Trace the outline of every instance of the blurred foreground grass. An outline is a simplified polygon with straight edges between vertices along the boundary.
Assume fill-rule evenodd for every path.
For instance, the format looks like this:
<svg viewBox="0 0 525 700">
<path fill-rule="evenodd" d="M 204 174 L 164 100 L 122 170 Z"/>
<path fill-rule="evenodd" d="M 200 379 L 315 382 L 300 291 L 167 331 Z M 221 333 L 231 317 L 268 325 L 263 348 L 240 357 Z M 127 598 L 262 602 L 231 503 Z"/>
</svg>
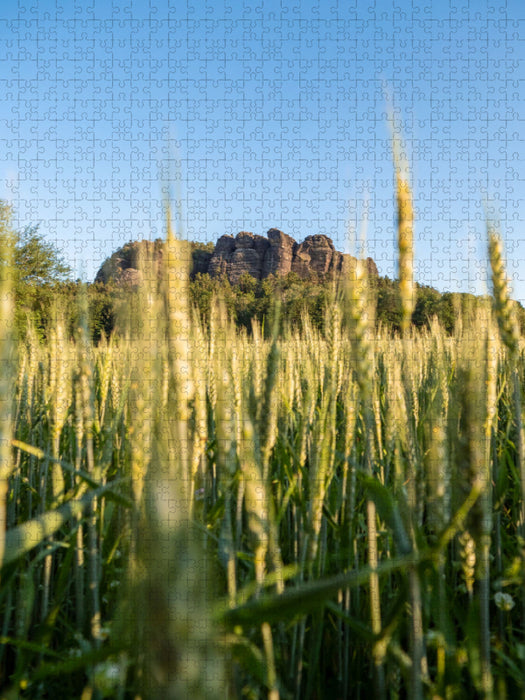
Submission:
<svg viewBox="0 0 525 700">
<path fill-rule="evenodd" d="M 305 316 L 300 333 L 290 326 L 278 332 L 278 304 L 272 331 L 266 338 L 257 324 L 250 335 L 232 326 L 218 298 L 207 330 L 188 301 L 189 250 L 168 231 L 163 278 L 144 268 L 142 285 L 130 295 L 118 334 L 94 347 L 88 337 L 85 314 L 74 339 L 68 337 L 59 319 L 45 344 L 30 332 L 17 342 L 12 331 L 8 216 L 4 216 L 0 318 L 0 498 L 2 567 L 0 585 L 0 681 L 5 698 L 362 698 L 377 697 L 402 698 L 525 697 L 524 447 L 521 408 L 524 379 L 523 350 L 507 289 L 499 237 L 489 230 L 495 304 L 483 298 L 463 309 L 452 338 L 436 323 L 418 334 L 409 329 L 412 272 L 410 187 L 398 176 L 403 336 L 376 330 L 364 266 L 360 265 L 326 305 L 323 333 L 313 328 Z"/>
</svg>

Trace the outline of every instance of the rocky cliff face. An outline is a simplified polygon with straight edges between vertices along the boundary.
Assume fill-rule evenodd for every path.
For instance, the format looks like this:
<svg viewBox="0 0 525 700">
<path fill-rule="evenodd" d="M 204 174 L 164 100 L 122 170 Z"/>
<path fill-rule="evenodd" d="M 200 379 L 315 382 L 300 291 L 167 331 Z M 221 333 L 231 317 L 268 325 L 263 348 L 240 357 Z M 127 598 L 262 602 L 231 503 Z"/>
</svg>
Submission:
<svg viewBox="0 0 525 700">
<path fill-rule="evenodd" d="M 349 274 L 357 259 L 336 250 L 331 239 L 321 234 L 308 236 L 300 245 L 290 236 L 277 229 L 270 229 L 266 237 L 246 232 L 240 232 L 237 236 L 223 235 L 217 242 L 212 252 L 196 249 L 192 251 L 193 268 L 190 273 L 205 272 L 215 277 L 225 275 L 232 285 L 238 283 L 241 276 L 246 272 L 259 281 L 271 275 L 282 276 L 294 271 L 302 280 L 313 276 L 320 279 L 341 274 Z M 122 283 L 140 279 L 137 269 L 139 260 L 141 256 L 154 261 L 158 267 L 162 262 L 162 241 L 153 242 L 143 241 L 128 244 L 112 255 L 102 266 L 97 274 L 96 281 L 106 282 L 112 280 Z M 372 258 L 367 258 L 368 274 L 378 276 L 377 268 Z"/>
<path fill-rule="evenodd" d="M 139 270 L 143 265 L 152 266 L 160 273 L 162 265 L 163 242 L 160 238 L 153 242 L 146 240 L 127 243 L 103 263 L 96 276 L 95 281 L 105 283 L 112 281 L 122 284 L 130 284 L 134 286 L 141 281 L 142 275 Z"/>
<path fill-rule="evenodd" d="M 226 275 L 232 284 L 237 283 L 241 275 L 246 272 L 257 279 L 264 279 L 270 275 L 283 276 L 290 272 L 295 272 L 302 280 L 313 276 L 321 279 L 339 274 L 348 274 L 357 260 L 351 256 L 337 251 L 329 237 L 320 234 L 308 236 L 300 245 L 290 236 L 277 229 L 269 229 L 267 238 L 242 231 L 235 237 L 227 235 L 221 237 L 218 241 L 209 263 L 208 271 L 210 275 Z M 372 258 L 367 258 L 367 266 L 370 274 L 378 276 L 377 268 Z"/>
</svg>

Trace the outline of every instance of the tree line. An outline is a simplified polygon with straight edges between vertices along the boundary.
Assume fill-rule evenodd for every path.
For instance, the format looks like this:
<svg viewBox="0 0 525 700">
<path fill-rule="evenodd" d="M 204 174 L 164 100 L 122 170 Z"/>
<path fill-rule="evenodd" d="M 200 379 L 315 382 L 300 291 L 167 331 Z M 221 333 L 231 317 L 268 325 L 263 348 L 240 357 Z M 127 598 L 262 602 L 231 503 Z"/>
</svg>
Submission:
<svg viewBox="0 0 525 700">
<path fill-rule="evenodd" d="M 13 242 L 13 288 L 16 304 L 16 327 L 20 336 L 24 336 L 31 326 L 41 338 L 45 338 L 49 329 L 53 327 L 57 315 L 61 313 L 72 336 L 80 323 L 87 307 L 87 322 L 90 334 L 95 343 L 115 331 L 120 305 L 129 298 L 129 290 L 110 281 L 86 284 L 72 278 L 71 268 L 65 263 L 59 250 L 40 233 L 38 226 L 29 226 L 19 232 L 9 229 Z M 247 273 L 243 273 L 237 285 L 230 284 L 226 277 L 214 278 L 205 273 L 197 273 L 190 279 L 190 298 L 204 325 L 208 327 L 213 311 L 213 299 L 220 294 L 230 316 L 238 326 L 250 331 L 254 319 L 264 326 L 272 315 L 276 300 L 279 301 L 281 320 L 295 326 L 300 325 L 306 316 L 315 327 L 323 329 L 326 306 L 334 296 L 333 281 L 318 279 L 314 276 L 305 280 L 292 272 L 283 277 L 271 276 L 263 280 L 256 280 Z M 448 333 L 452 333 L 461 311 L 473 296 L 465 293 L 440 292 L 428 285 L 417 284 L 415 306 L 412 318 L 413 327 L 420 329 L 429 326 L 434 317 Z M 370 278 L 372 296 L 375 301 L 375 323 L 393 332 L 399 331 L 401 320 L 398 281 L 379 276 Z M 9 228 L 9 209 L 5 203 L 0 203 L 0 213 L 4 229 Z M 205 250 L 209 250 L 209 244 L 191 243 L 194 261 Z M 517 303 L 518 316 L 521 332 L 525 332 L 525 309 Z"/>
</svg>

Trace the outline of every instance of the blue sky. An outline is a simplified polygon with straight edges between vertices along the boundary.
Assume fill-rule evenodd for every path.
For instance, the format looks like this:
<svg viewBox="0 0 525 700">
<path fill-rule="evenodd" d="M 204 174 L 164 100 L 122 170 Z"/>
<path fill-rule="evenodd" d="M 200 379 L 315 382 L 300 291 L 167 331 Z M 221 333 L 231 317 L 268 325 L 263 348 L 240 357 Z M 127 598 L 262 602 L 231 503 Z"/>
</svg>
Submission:
<svg viewBox="0 0 525 700">
<path fill-rule="evenodd" d="M 484 292 L 486 277 L 485 199 L 489 201 L 504 237 L 515 297 L 525 303 L 525 203 L 523 121 L 525 12 L 518 2 L 410 2 L 406 1 L 248 2 L 81 2 L 37 0 L 31 3 L 14 3 L 0 10 L 0 95 L 0 196 L 12 202 L 18 227 L 40 222 L 40 231 L 59 246 L 78 277 L 91 281 L 102 261 L 126 241 L 163 236 L 162 190 L 167 184 L 181 204 L 178 227 L 189 239 L 206 241 L 243 230 L 261 234 L 276 226 L 300 240 L 315 232 L 329 235 L 340 250 L 346 250 L 348 230 L 366 231 L 366 252 L 376 260 L 380 273 L 396 277 L 395 219 L 392 156 L 385 95 L 390 95 L 398 114 L 410 166 L 416 211 L 416 279 L 439 289 Z"/>
</svg>

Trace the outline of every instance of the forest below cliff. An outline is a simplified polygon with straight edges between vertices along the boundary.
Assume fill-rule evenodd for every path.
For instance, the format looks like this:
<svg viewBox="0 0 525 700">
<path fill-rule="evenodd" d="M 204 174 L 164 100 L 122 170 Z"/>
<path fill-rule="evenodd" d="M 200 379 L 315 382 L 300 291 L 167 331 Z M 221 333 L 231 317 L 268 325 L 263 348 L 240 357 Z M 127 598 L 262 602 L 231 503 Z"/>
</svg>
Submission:
<svg viewBox="0 0 525 700">
<path fill-rule="evenodd" d="M 230 317 L 238 327 L 251 331 L 252 319 L 266 325 L 278 300 L 282 325 L 300 326 L 306 316 L 318 330 L 323 328 L 326 307 L 344 276 L 351 273 L 353 257 L 335 251 L 330 239 L 324 236 L 310 236 L 301 244 L 272 228 L 268 239 L 243 232 L 236 237 L 222 236 L 216 244 L 191 242 L 188 251 L 188 268 L 190 275 L 190 298 L 205 327 L 209 325 L 214 297 L 221 296 Z M 113 332 L 131 289 L 137 286 L 141 274 L 137 268 L 145 264 L 162 265 L 162 240 L 131 242 L 116 251 L 101 267 L 94 282 L 86 284 L 72 280 L 70 268 L 64 263 L 59 251 L 46 241 L 36 227 L 27 227 L 18 237 L 15 260 L 18 271 L 15 287 L 16 299 L 16 324 L 21 335 L 27 331 L 29 320 L 40 337 L 45 338 L 47 330 L 59 314 L 63 315 L 69 331 L 72 335 L 86 309 L 90 334 L 95 343 Z M 463 309 L 473 294 L 444 292 L 422 283 L 415 283 L 416 297 L 412 321 L 414 328 L 428 327 L 434 317 L 444 329 L 450 335 Z M 401 319 L 398 282 L 378 273 L 374 261 L 368 258 L 369 283 L 375 307 L 375 323 L 393 332 L 399 331 Z M 268 253 L 258 269 L 250 258 L 252 266 L 235 263 L 235 245 L 246 257 L 247 244 L 260 246 L 274 244 L 270 251 L 273 268 L 268 267 Z M 525 332 L 525 308 L 516 303 L 521 332 Z M 296 248 L 286 269 L 286 245 L 292 251 L 291 241 Z"/>
</svg>

